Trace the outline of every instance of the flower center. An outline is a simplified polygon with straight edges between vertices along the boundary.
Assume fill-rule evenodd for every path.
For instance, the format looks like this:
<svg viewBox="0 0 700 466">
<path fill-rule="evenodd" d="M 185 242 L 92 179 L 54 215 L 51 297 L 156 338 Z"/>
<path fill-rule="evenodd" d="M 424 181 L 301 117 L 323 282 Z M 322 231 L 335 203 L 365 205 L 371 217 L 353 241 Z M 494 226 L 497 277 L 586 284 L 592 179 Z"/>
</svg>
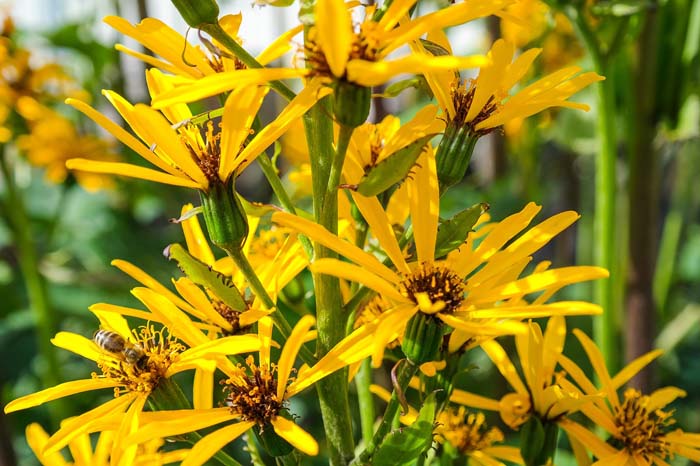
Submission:
<svg viewBox="0 0 700 466">
<path fill-rule="evenodd" d="M 217 299 L 212 299 L 212 304 L 216 312 L 222 316 L 232 327 L 232 330 L 223 332 L 226 335 L 234 335 L 239 334 L 241 329 L 240 322 L 239 318 L 242 311 L 236 310 L 232 308 L 223 302 Z"/>
<path fill-rule="evenodd" d="M 218 170 L 219 170 L 221 156 L 220 141 L 221 133 L 215 129 L 214 122 L 210 120 L 206 122 L 205 128 L 200 135 L 195 133 L 195 137 L 187 137 L 183 136 L 183 141 L 189 150 L 193 159 L 200 168 L 207 179 L 211 182 L 216 182 L 219 178 Z"/>
<path fill-rule="evenodd" d="M 277 367 L 273 364 L 270 368 L 264 366 L 258 367 L 255 363 L 253 357 L 249 356 L 246 360 L 247 369 L 239 364 L 237 368 L 237 373 L 228 379 L 222 382 L 224 392 L 227 393 L 226 404 L 230 407 L 231 413 L 239 415 L 243 421 L 253 421 L 262 427 L 268 424 L 270 420 L 276 417 L 284 406 L 284 400 L 277 399 L 277 382 L 274 376 Z"/>
<path fill-rule="evenodd" d="M 401 282 L 402 294 L 415 303 L 419 305 L 419 301 L 416 295 L 420 293 L 427 294 L 431 303 L 435 304 L 439 303 L 443 303 L 444 307 L 439 311 L 449 313 L 453 313 L 459 309 L 464 298 L 464 284 L 462 279 L 453 271 L 444 267 L 423 263 L 410 275 Z"/>
<path fill-rule="evenodd" d="M 451 93 L 455 110 L 455 116 L 451 123 L 461 127 L 468 126 L 472 132 L 481 135 L 489 134 L 494 128 L 488 128 L 476 131 L 475 126 L 492 115 L 498 108 L 498 104 L 492 95 L 478 114 L 471 120 L 467 122 L 467 116 L 471 107 L 476 88 L 476 81 L 471 81 L 468 89 L 465 82 L 457 81 L 451 89 Z"/>
<path fill-rule="evenodd" d="M 437 433 L 456 448 L 463 454 L 482 450 L 504 440 L 503 433 L 496 427 L 488 428 L 483 413 L 467 413 L 465 409 L 461 407 L 457 410 L 451 408 L 444 411 L 438 418 L 438 422 L 442 425 L 437 428 Z"/>
<path fill-rule="evenodd" d="M 98 366 L 102 371 L 102 375 L 92 374 L 92 378 L 107 378 L 115 380 L 120 386 L 114 388 L 115 398 L 126 392 L 136 392 L 149 393 L 153 391 L 170 366 L 185 348 L 177 339 L 169 334 L 166 328 L 155 330 L 153 326 L 149 325 L 132 330 L 135 343 L 124 348 L 123 354 L 111 353 L 105 353 L 105 357 L 97 362 Z"/>
<path fill-rule="evenodd" d="M 624 394 L 625 399 L 622 405 L 615 409 L 615 422 L 619 429 L 619 433 L 615 439 L 630 453 L 641 456 L 651 463 L 653 458 L 664 459 L 670 455 L 670 444 L 665 440 L 665 436 L 675 421 L 672 417 L 673 411 L 665 412 L 659 409 L 652 411 L 648 409 L 650 400 L 649 396 L 645 396 L 635 389 L 627 389 Z"/>
</svg>

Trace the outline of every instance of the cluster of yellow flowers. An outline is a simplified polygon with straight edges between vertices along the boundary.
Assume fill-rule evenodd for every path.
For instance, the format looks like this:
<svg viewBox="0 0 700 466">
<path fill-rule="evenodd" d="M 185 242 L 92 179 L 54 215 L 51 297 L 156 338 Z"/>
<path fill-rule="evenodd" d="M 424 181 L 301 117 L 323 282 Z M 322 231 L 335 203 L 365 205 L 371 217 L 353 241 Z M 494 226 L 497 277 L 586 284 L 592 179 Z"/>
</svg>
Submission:
<svg viewBox="0 0 700 466">
<path fill-rule="evenodd" d="M 53 108 L 67 97 L 85 99 L 89 96 L 78 84 L 58 63 L 49 63 L 36 67 L 30 63 L 31 53 L 18 45 L 14 37 L 15 27 L 10 17 L 5 17 L 0 35 L 0 117 L 0 143 L 4 144 L 16 139 L 17 148 L 32 165 L 46 169 L 46 179 L 53 183 L 63 183 L 69 174 L 65 164 L 68 159 L 76 157 L 117 161 L 118 157 L 107 141 L 94 135 L 81 135 L 72 121 Z M 75 174 L 77 181 L 86 189 L 95 190 L 111 186 L 110 178 L 86 172 Z"/>
<path fill-rule="evenodd" d="M 532 256 L 578 219 L 576 212 L 563 212 L 532 225 L 541 208 L 533 203 L 500 221 L 492 221 L 485 204 L 468 207 L 447 220 L 440 218 L 440 196 L 464 177 L 476 140 L 506 123 L 553 107 L 588 108 L 567 98 L 603 77 L 566 66 L 512 93 L 541 51 L 532 48 L 517 55 L 515 45 L 500 38 L 485 56 L 455 57 L 443 29 L 490 15 L 510 17 L 515 0 L 468 0 L 416 17 L 416 0 L 396 0 L 377 6 L 339 0 L 317 0 L 302 25 L 284 34 L 256 58 L 244 51 L 238 33 L 242 15 L 220 16 L 215 1 L 173 1 L 188 24 L 212 35 L 198 48 L 164 23 L 150 17 L 136 25 L 112 16 L 105 22 L 149 48 L 155 57 L 118 47 L 154 66 L 146 73 L 152 104 L 133 104 L 113 91 L 103 92 L 134 134 L 77 98 L 68 101 L 156 168 L 98 159 L 70 159 L 67 167 L 78 172 L 120 175 L 197 190 L 203 206 L 184 205 L 179 220 L 187 246 L 171 245 L 164 252 L 182 271 L 169 288 L 132 263 L 116 259 L 113 264 L 140 284 L 131 291 L 142 305 L 134 308 L 99 302 L 90 308 L 100 324 L 94 338 L 62 331 L 51 342 L 95 362 L 99 372 L 12 401 L 4 409 L 9 413 L 89 390 L 112 388 L 115 398 L 65 422 L 51 437 L 34 425 L 26 434 L 44 464 L 63 464 L 56 452 L 67 446 L 88 464 L 203 464 L 212 459 L 226 465 L 238 464 L 227 445 L 247 432 L 251 454 L 259 447 L 282 464 L 299 464 L 302 455 L 319 455 L 319 442 L 300 425 L 309 421 L 294 414 L 290 398 L 313 386 L 317 389 L 326 433 L 325 447 L 332 464 L 422 464 L 433 444 L 439 455 L 467 458 L 480 465 L 552 463 L 560 426 L 568 435 L 579 464 L 662 465 L 677 453 L 700 462 L 700 437 L 675 428 L 667 405 L 684 392 L 670 387 L 647 396 L 629 389 L 621 402 L 618 389 L 660 353 L 647 354 L 613 377 L 609 374 L 595 345 L 580 331 L 574 330 L 597 374 L 599 386 L 563 353 L 567 316 L 599 314 L 604 310 L 589 302 L 556 300 L 556 293 L 569 284 L 608 277 L 607 270 L 590 266 L 552 267 L 548 260 L 531 265 Z M 313 212 L 292 204 L 265 151 L 300 120 L 305 123 Z M 405 123 L 392 115 L 376 124 L 367 122 L 373 87 L 405 73 L 422 75 L 434 98 Z M 495 400 L 453 386 L 463 354 L 480 346 L 515 391 Z M 249 205 L 235 190 L 234 179 L 256 159 L 268 176 L 282 207 Z M 308 276 L 312 275 L 316 306 L 295 305 L 300 315 L 282 311 L 291 286 Z M 500 445 L 505 434 L 486 425 L 484 413 L 475 409 L 497 411 L 506 425 L 521 432 L 521 447 Z M 348 402 L 348 380 L 357 385 L 363 440 L 356 452 Z M 267 66 L 290 50 L 302 29 L 304 65 L 294 69 Z M 270 123 L 262 123 L 259 110 L 271 88 L 289 102 Z M 393 360 L 391 393 L 371 384 L 371 370 Z M 186 103 L 220 95 L 223 107 L 194 116 Z M 570 416 L 578 411 L 606 430 L 608 443 Z M 521 374 L 497 340 L 508 335 L 514 338 Z M 387 399 L 387 408 L 377 427 L 371 394 Z M 192 391 L 185 394 L 173 376 L 192 371 Z M 158 453 L 164 438 L 189 448 Z M 303 89 L 295 94 L 281 79 L 300 79 Z M 88 434 L 101 432 L 94 454 L 86 445 Z M 478 68 L 477 78 L 462 80 L 459 69 Z M 532 319 L 550 318 L 544 333 Z M 408 427 L 397 429 L 399 406 Z M 197 217 L 201 213 L 206 225 L 206 236 Z"/>
</svg>

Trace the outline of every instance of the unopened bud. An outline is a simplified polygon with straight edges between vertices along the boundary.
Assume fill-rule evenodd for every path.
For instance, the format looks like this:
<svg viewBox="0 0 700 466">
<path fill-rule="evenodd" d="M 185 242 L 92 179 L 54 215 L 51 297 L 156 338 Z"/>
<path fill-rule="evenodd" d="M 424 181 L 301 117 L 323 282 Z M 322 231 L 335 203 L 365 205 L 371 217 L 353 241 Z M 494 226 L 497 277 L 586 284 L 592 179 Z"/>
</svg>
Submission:
<svg viewBox="0 0 700 466">
<path fill-rule="evenodd" d="M 476 143 L 478 139 L 478 135 L 472 132 L 468 125 L 458 125 L 453 121 L 448 124 L 443 137 L 436 151 L 436 165 L 440 188 L 440 194 L 444 193 L 448 188 L 462 180 L 465 175 Z"/>
<path fill-rule="evenodd" d="M 411 318 L 407 324 L 401 346 L 402 350 L 409 361 L 416 365 L 420 365 L 427 362 L 434 361 L 438 359 L 443 337 L 444 327 L 441 321 L 433 316 L 422 312 L 418 312 Z"/>
<path fill-rule="evenodd" d="M 338 80 L 335 86 L 335 106 L 334 111 L 336 119 L 340 124 L 353 128 L 362 125 L 366 121 L 369 114 L 371 99 L 371 88 L 357 85 L 343 80 Z"/>
<path fill-rule="evenodd" d="M 199 29 L 204 24 L 217 24 L 219 16 L 219 7 L 215 0 L 171 0 L 184 20 L 190 27 Z"/>
<path fill-rule="evenodd" d="M 208 192 L 200 192 L 204 217 L 210 240 L 219 247 L 227 251 L 240 249 L 248 236 L 248 223 L 246 214 L 231 181 L 226 183 L 216 182 L 211 183 Z"/>
</svg>

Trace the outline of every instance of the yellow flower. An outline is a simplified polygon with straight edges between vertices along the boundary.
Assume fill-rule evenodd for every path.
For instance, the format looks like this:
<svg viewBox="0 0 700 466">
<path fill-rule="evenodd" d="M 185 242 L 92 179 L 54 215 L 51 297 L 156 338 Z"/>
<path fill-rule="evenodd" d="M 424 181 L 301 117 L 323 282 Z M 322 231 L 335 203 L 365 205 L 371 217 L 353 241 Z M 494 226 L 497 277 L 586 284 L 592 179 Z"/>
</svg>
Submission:
<svg viewBox="0 0 700 466">
<path fill-rule="evenodd" d="M 600 351 L 589 337 L 579 330 L 574 330 L 588 357 L 601 384 L 600 389 L 569 359 L 562 355 L 559 361 L 584 394 L 596 394 L 601 393 L 605 396 L 580 409 L 590 420 L 605 430 L 610 437 L 608 441 L 604 441 L 576 422 L 569 420 L 561 425 L 569 434 L 593 453 L 597 460 L 594 464 L 598 466 L 617 465 L 625 466 L 664 465 L 678 454 L 696 462 L 700 462 L 700 434 L 686 432 L 674 426 L 673 410 L 666 407 L 676 399 L 686 395 L 685 391 L 675 387 L 667 387 L 656 390 L 650 395 L 645 395 L 634 389 L 626 389 L 621 400 L 618 390 L 637 373 L 661 354 L 661 350 L 652 351 L 634 360 L 613 377 L 609 374 Z"/>
<path fill-rule="evenodd" d="M 5 412 L 9 413 L 40 405 L 52 400 L 87 391 L 110 388 L 114 391 L 114 398 L 91 410 L 64 423 L 45 445 L 45 454 L 58 450 L 80 435 L 103 430 L 118 430 L 110 453 L 115 464 L 135 458 L 137 445 L 124 446 L 123 441 L 126 436 L 139 429 L 139 420 L 146 401 L 156 389 L 174 374 L 197 367 L 209 367 L 209 360 L 223 354 L 235 354 L 257 350 L 261 344 L 255 336 L 234 336 L 206 342 L 189 349 L 170 335 L 167 328 L 156 330 L 151 324 L 132 330 L 121 315 L 109 312 L 94 312 L 100 321 L 101 329 L 112 333 L 121 349 L 112 346 L 113 351 L 108 350 L 106 346 L 100 347 L 94 341 L 70 332 L 59 332 L 52 341 L 55 346 L 66 349 L 95 362 L 101 371 L 100 375 L 93 373 L 91 378 L 67 382 L 15 400 L 5 405 Z M 127 347 L 135 350 L 138 358 L 128 358 L 124 351 Z M 153 292 L 145 290 L 146 295 Z"/>
<path fill-rule="evenodd" d="M 352 20 L 351 12 L 343 0 L 319 0 L 316 4 L 314 25 L 309 33 L 309 40 L 305 52 L 307 64 L 312 68 L 311 75 L 343 80 L 365 87 L 377 86 L 402 73 L 423 73 L 429 70 L 441 70 L 477 66 L 483 62 L 483 57 L 430 56 L 424 53 L 415 53 L 388 61 L 387 56 L 401 47 L 419 39 L 425 33 L 495 14 L 499 15 L 505 7 L 513 2 L 509 0 L 494 0 L 486 2 L 475 0 L 467 0 L 411 20 L 406 16 L 415 5 L 417 0 L 404 0 L 392 2 L 378 20 L 376 6 L 365 7 L 365 20 L 356 26 Z"/>
<path fill-rule="evenodd" d="M 226 183 L 253 162 L 258 155 L 277 140 L 295 120 L 301 117 L 320 96 L 327 92 L 317 83 L 310 85 L 288 104 L 278 117 L 248 140 L 255 117 L 269 88 L 252 86 L 238 88 L 227 97 L 220 126 L 209 120 L 201 127 L 187 123 L 193 117 L 186 105 L 180 104 L 164 109 L 163 114 L 143 104 L 133 105 L 112 91 L 104 91 L 105 95 L 139 137 L 141 141 L 83 102 L 69 99 L 69 103 L 85 114 L 146 160 L 157 167 L 161 171 L 130 164 L 74 159 L 66 162 L 69 169 L 100 173 L 107 173 L 149 180 L 161 183 L 198 189 L 207 193 L 211 183 Z M 172 87 L 158 72 L 152 71 L 149 75 L 149 87 L 152 93 Z"/>
<path fill-rule="evenodd" d="M 117 432 L 108 430 L 101 432 L 93 449 L 91 440 L 89 435 L 85 433 L 77 436 L 68 443 L 73 459 L 69 464 L 59 452 L 44 453 L 50 437 L 38 423 L 32 423 L 26 427 L 26 436 L 27 442 L 42 466 L 111 466 L 110 454 Z M 159 449 L 166 443 L 161 439 L 154 439 L 139 446 L 136 457 L 133 462 L 133 466 L 159 466 L 181 461 L 188 454 L 188 449 L 182 449 L 164 452 Z M 72 418 L 70 418 L 63 422 L 70 422 Z"/>
<path fill-rule="evenodd" d="M 374 341 L 374 364 L 379 365 L 386 344 L 395 338 L 416 314 L 436 325 L 443 323 L 452 328 L 464 331 L 471 338 L 491 337 L 525 331 L 525 326 L 516 320 L 554 315 L 593 314 L 602 312 L 599 306 L 583 302 L 563 302 L 544 304 L 556 291 L 568 284 L 609 276 L 607 271 L 597 267 L 569 267 L 540 271 L 519 278 L 534 253 L 579 217 L 575 212 L 563 212 L 537 225 L 504 248 L 506 244 L 526 228 L 540 208 L 531 203 L 520 212 L 493 226 L 478 247 L 474 247 L 474 235 L 470 233 L 465 243 L 442 259 L 435 259 L 438 224 L 439 198 L 435 162 L 430 147 L 420 157 L 412 175 L 406 182 L 409 195 L 409 204 L 416 256 L 407 259 L 396 238 L 392 225 L 378 200 L 352 193 L 353 199 L 378 241 L 383 253 L 394 265 L 395 271 L 381 263 L 375 256 L 337 237 L 310 221 L 282 212 L 273 213 L 273 222 L 292 228 L 349 259 L 353 263 L 332 259 L 317 260 L 311 265 L 312 272 L 329 274 L 369 287 L 393 303 L 393 307 L 380 315 L 381 325 Z M 544 292 L 530 304 L 523 300 L 528 294 Z"/>
<path fill-rule="evenodd" d="M 468 457 L 477 465 L 494 466 L 506 466 L 500 460 L 504 460 L 519 464 L 523 463 L 519 448 L 503 445 L 493 445 L 504 441 L 504 437 L 501 431 L 496 427 L 489 428 L 486 423 L 484 413 L 468 411 L 462 406 L 456 407 L 448 406 L 436 415 L 434 432 L 437 441 L 442 444 L 448 444 L 461 455 Z M 409 405 L 407 413 L 403 414 L 400 418 L 401 423 L 408 425 L 414 423 L 418 415 L 417 410 Z M 383 387 L 376 385 L 371 385 L 369 390 L 387 403 L 392 395 Z"/>
<path fill-rule="evenodd" d="M 34 100 L 28 97 L 22 97 L 18 102 L 18 108 L 29 106 L 35 106 L 41 109 L 38 113 L 27 119 L 29 127 L 29 134 L 17 137 L 17 146 L 24 153 L 31 164 L 40 167 L 46 167 L 46 178 L 53 183 L 62 183 L 66 179 L 68 172 L 65 165 L 67 160 L 78 157 L 94 160 L 106 160 L 117 161 L 119 158 L 107 141 L 92 135 L 80 135 L 72 122 L 58 113 L 40 105 Z M 110 178 L 103 175 L 81 172 L 75 174 L 77 182 L 86 189 L 90 191 L 112 187 L 113 183 Z"/>
<path fill-rule="evenodd" d="M 218 43 L 204 42 L 210 53 L 206 53 L 198 46 L 193 46 L 180 34 L 169 26 L 155 18 L 145 18 L 139 24 L 133 25 L 123 18 L 116 16 L 106 16 L 104 21 L 121 33 L 137 41 L 160 58 L 134 51 L 120 44 L 116 44 L 116 49 L 141 60 L 161 70 L 183 78 L 196 79 L 222 72 L 245 69 L 245 65 L 231 55 Z M 291 49 L 289 39 L 301 31 L 301 25 L 281 35 L 256 58 L 263 66 L 278 58 Z M 221 16 L 219 23 L 230 36 L 241 42 L 238 33 L 242 20 L 242 14 Z"/>
<path fill-rule="evenodd" d="M 512 119 L 530 116 L 547 108 L 556 106 L 588 110 L 588 105 L 566 101 L 570 96 L 587 86 L 604 78 L 593 72 L 578 74 L 582 69 L 574 65 L 561 69 L 544 77 L 514 94 L 509 96 L 510 91 L 526 73 L 541 49 L 530 49 L 515 58 L 515 46 L 499 38 L 493 45 L 488 55 L 488 64 L 481 66 L 478 77 L 466 83 L 456 77 L 454 71 L 426 73 L 426 78 L 441 107 L 445 111 L 449 124 L 470 127 L 474 133 L 486 133 Z"/>
<path fill-rule="evenodd" d="M 502 38 L 520 48 L 530 43 L 544 34 L 547 28 L 548 14 L 550 10 L 548 6 L 540 0 L 522 0 L 506 8 L 510 17 L 503 17 L 500 22 Z M 509 18 L 516 18 L 520 21 L 514 21 Z"/>
<path fill-rule="evenodd" d="M 555 373 L 555 367 L 563 349 L 566 333 L 565 319 L 560 316 L 550 317 L 544 336 L 538 324 L 530 322 L 528 334 L 515 335 L 516 348 L 524 378 L 520 377 L 515 365 L 511 362 L 504 348 L 494 340 L 482 342 L 481 347 L 515 391 L 497 400 L 490 399 L 460 390 L 454 390 L 451 400 L 456 403 L 488 410 L 498 411 L 506 424 L 516 430 L 533 415 L 543 422 L 558 422 L 568 415 L 579 410 L 585 404 L 590 403 L 591 397 L 581 395 L 566 384 L 562 384 L 563 374 Z"/>
<path fill-rule="evenodd" d="M 191 466 L 203 464 L 218 450 L 250 429 L 255 429 L 259 435 L 276 435 L 305 454 L 318 455 L 318 444 L 310 435 L 288 418 L 287 403 L 290 398 L 331 373 L 368 356 L 368 344 L 372 336 L 366 329 L 359 329 L 344 339 L 311 368 L 305 367 L 298 371 L 296 378 L 291 376 L 297 355 L 315 321 L 314 316 L 306 315 L 296 325 L 282 348 L 277 364 L 271 362 L 272 332 L 272 322 L 267 316 L 258 322 L 260 349 L 257 362 L 250 356 L 246 361 L 245 366 L 240 364 L 232 369 L 227 367 L 221 368 L 228 377 L 223 383 L 227 406 L 213 409 L 164 411 L 144 414 L 144 426 L 126 441 L 140 443 L 150 438 L 176 435 L 224 423 L 226 424 L 203 437 L 192 449 L 182 466 Z"/>
</svg>

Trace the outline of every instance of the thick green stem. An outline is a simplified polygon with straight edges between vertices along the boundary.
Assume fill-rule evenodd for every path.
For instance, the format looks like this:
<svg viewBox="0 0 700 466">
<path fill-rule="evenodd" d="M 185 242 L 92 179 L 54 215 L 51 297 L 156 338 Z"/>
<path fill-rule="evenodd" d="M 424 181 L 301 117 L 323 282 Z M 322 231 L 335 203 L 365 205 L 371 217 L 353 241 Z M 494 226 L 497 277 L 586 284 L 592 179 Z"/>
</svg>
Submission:
<svg viewBox="0 0 700 466">
<path fill-rule="evenodd" d="M 244 253 L 238 248 L 231 248 L 226 250 L 227 253 L 244 275 L 254 293 L 263 303 L 268 309 L 276 309 L 275 302 L 271 299 Z M 276 310 L 269 315 L 285 339 L 289 337 L 293 329 L 279 310 Z M 309 350 L 303 345 L 299 354 L 306 364 L 312 365 L 315 363 L 315 359 Z"/>
<path fill-rule="evenodd" d="M 241 46 L 236 40 L 229 36 L 223 28 L 217 23 L 215 24 L 204 24 L 201 29 L 210 35 L 224 46 L 249 68 L 259 69 L 264 67 L 260 63 Z M 283 97 L 290 102 L 296 95 L 286 84 L 278 80 L 270 81 L 270 86 L 278 92 Z"/>
<path fill-rule="evenodd" d="M 375 407 L 372 394 L 370 390 L 370 386 L 372 381 L 372 371 L 370 359 L 368 358 L 363 361 L 355 378 L 355 382 L 357 391 L 363 441 L 366 445 L 370 443 L 374 431 Z"/>
<path fill-rule="evenodd" d="M 276 169 L 271 160 L 265 152 L 256 157 L 261 169 L 271 186 L 275 194 L 284 208 L 290 213 L 296 215 L 296 209 L 288 195 L 283 185 Z M 313 249 L 309 240 L 304 236 L 299 236 L 299 239 L 308 257 L 312 257 Z"/>
<path fill-rule="evenodd" d="M 347 370 L 342 370 L 323 379 L 318 383 L 317 388 L 328 443 L 331 453 L 331 462 L 335 465 L 345 465 L 354 457 L 354 444 L 347 389 Z M 317 357 L 322 357 L 344 338 L 345 332 L 346 315 L 343 309 L 339 281 L 336 277 L 318 273 L 314 278 L 316 297 L 317 321 L 318 336 L 317 341 Z M 322 187 L 321 191 L 314 190 L 314 202 L 318 223 L 333 233 L 337 234 L 338 222 L 338 213 L 337 192 L 346 152 L 353 129 L 341 125 L 337 148 L 327 172 L 325 183 L 314 183 L 314 187 Z M 317 243 L 315 247 L 315 255 L 317 259 L 338 257 L 335 252 Z M 315 143 L 309 139 L 309 147 Z"/>
<path fill-rule="evenodd" d="M 377 430 L 365 449 L 360 455 L 357 463 L 362 465 L 366 464 L 370 464 L 371 457 L 387 435 L 391 430 L 392 424 L 400 406 L 400 394 L 395 388 L 387 405 L 381 422 Z M 406 360 L 399 368 L 396 378 L 396 383 L 400 389 L 401 393 L 405 392 L 411 379 L 416 372 L 418 367 Z"/>
<path fill-rule="evenodd" d="M 604 308 L 603 314 L 594 320 L 594 338 L 604 357 L 608 370 L 614 373 L 619 366 L 618 357 L 619 352 L 617 342 L 617 309 L 614 292 L 617 279 L 615 272 L 617 255 L 616 244 L 616 150 L 614 92 L 613 76 L 609 73 L 609 65 L 615 50 L 611 50 L 604 56 L 599 42 L 582 13 L 574 9 L 567 10 L 577 28 L 593 60 L 597 72 L 607 79 L 597 84 L 598 134 L 598 149 L 596 155 L 595 206 L 594 221 L 595 237 L 598 241 L 595 250 L 595 264 L 612 271 L 609 279 L 596 281 L 594 291 L 594 300 Z"/>
<path fill-rule="evenodd" d="M 0 164 L 7 197 L 5 205 L 18 255 L 18 261 L 25 283 L 30 308 L 36 322 L 37 330 L 37 345 L 39 353 L 47 365 L 41 376 L 42 385 L 46 388 L 57 386 L 61 379 L 60 369 L 55 350 L 50 341 L 56 333 L 57 329 L 56 316 L 49 303 L 46 281 L 39 271 L 39 260 L 34 242 L 34 237 L 23 199 L 15 183 L 5 155 L 5 145 L 0 145 Z M 64 399 L 59 399 L 48 405 L 49 414 L 55 427 L 59 425 L 60 421 L 69 415 Z"/>
</svg>

